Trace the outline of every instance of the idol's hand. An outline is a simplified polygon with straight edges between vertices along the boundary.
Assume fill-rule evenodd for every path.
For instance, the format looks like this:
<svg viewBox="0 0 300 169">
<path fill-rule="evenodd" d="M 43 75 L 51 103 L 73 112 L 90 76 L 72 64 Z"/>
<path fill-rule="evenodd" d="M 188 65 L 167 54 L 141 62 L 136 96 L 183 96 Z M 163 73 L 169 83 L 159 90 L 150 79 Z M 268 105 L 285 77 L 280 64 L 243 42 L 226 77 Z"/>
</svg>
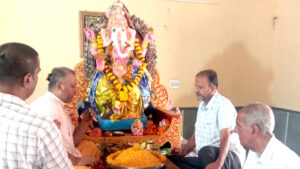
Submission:
<svg viewBox="0 0 300 169">
<path fill-rule="evenodd" d="M 90 29 L 88 28 L 84 28 L 84 32 L 86 36 L 86 38 L 90 40 L 95 39 L 96 39 L 95 33 Z"/>
</svg>

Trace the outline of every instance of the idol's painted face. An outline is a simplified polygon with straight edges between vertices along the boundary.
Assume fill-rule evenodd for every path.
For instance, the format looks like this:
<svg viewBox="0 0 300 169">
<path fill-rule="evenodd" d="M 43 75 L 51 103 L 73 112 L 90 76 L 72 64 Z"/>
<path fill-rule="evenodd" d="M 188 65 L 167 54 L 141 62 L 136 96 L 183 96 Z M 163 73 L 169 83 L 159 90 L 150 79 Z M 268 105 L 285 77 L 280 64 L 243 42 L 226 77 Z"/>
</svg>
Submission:
<svg viewBox="0 0 300 169">
<path fill-rule="evenodd" d="M 105 46 L 112 44 L 114 47 L 115 52 L 114 50 L 115 57 L 120 58 L 124 58 L 129 56 L 130 51 L 134 49 L 134 41 L 136 33 L 136 31 L 130 28 L 129 28 L 127 19 L 126 19 L 124 11 L 120 10 L 115 10 L 110 13 L 109 17 L 109 21 L 106 29 L 101 32 L 102 34 L 104 45 Z"/>
</svg>

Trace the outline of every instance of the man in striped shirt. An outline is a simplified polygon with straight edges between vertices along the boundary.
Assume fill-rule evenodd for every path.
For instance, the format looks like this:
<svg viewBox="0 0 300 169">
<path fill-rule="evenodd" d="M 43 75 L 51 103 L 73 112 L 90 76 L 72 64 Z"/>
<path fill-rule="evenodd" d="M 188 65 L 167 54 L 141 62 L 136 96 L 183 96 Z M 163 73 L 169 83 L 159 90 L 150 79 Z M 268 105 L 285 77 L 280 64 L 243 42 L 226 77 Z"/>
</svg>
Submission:
<svg viewBox="0 0 300 169">
<path fill-rule="evenodd" d="M 66 169 L 73 168 L 62 142 L 61 137 L 55 123 L 41 112 L 34 112 L 26 105 L 25 101 L 33 92 L 36 86 L 38 78 L 38 74 L 40 70 L 40 66 L 38 54 L 34 49 L 24 44 L 16 43 L 7 43 L 0 46 L 0 131 L 0 169 L 48 169 L 52 168 L 59 169 Z"/>
</svg>

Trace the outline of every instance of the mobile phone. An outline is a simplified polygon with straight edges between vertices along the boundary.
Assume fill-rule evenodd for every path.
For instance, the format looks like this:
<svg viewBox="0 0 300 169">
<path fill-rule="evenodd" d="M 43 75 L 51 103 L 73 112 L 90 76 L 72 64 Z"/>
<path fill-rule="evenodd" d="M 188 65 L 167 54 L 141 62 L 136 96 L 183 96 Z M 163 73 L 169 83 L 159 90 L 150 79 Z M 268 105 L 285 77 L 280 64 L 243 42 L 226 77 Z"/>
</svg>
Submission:
<svg viewBox="0 0 300 169">
<path fill-rule="evenodd" d="M 79 100 L 78 102 L 77 100 L 77 104 L 79 116 L 85 111 L 87 111 L 91 117 L 91 114 L 89 110 L 87 109 L 91 108 L 91 106 L 90 102 L 81 100 Z"/>
<path fill-rule="evenodd" d="M 93 121 L 97 122 L 98 120 L 94 117 L 92 115 L 90 111 L 89 112 L 89 108 L 91 108 L 91 106 L 90 102 L 86 101 L 79 100 L 81 101 L 77 101 L 78 110 L 79 116 L 85 111 L 89 114 L 90 117 L 92 117 Z"/>
</svg>

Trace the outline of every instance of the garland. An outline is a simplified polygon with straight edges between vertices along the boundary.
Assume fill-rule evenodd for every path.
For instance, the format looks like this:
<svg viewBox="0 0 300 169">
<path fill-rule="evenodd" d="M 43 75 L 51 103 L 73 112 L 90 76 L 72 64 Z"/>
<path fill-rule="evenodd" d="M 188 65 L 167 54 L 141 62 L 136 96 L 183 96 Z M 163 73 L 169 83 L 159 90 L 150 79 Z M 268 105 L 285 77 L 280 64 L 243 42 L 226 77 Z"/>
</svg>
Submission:
<svg viewBox="0 0 300 169">
<path fill-rule="evenodd" d="M 112 83 L 114 86 L 118 91 L 119 98 L 122 104 L 126 104 L 125 103 L 128 99 L 128 92 L 132 91 L 133 88 L 139 84 L 146 67 L 145 59 L 142 53 L 141 47 L 139 43 L 139 38 L 138 40 L 136 37 L 134 46 L 135 48 L 135 52 L 138 60 L 141 61 L 142 65 L 139 67 L 138 72 L 138 73 L 132 81 L 127 81 L 122 84 L 119 81 L 112 71 L 106 60 L 105 64 L 104 71 L 112 82 Z M 104 53 L 103 46 L 103 42 L 101 34 L 101 31 L 100 31 L 97 36 L 98 53 L 102 54 Z"/>
<path fill-rule="evenodd" d="M 104 53 L 103 44 L 102 35 L 101 37 L 101 32 L 102 28 L 98 33 L 97 38 L 97 45 L 98 53 L 101 53 L 99 54 Z"/>
</svg>

